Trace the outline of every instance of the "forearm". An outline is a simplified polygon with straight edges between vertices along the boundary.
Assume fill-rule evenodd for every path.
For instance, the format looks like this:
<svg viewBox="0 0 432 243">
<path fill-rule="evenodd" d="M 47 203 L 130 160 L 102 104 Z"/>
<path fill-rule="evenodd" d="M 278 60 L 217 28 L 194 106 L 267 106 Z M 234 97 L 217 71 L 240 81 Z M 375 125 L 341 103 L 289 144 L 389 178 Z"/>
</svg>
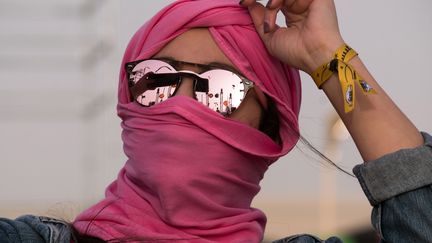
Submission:
<svg viewBox="0 0 432 243">
<path fill-rule="evenodd" d="M 323 84 L 322 88 L 349 131 L 364 161 L 368 161 L 376 159 L 386 154 L 405 148 L 413 148 L 423 144 L 423 140 L 421 135 L 417 129 L 412 123 L 401 111 L 375 80 L 362 62 L 359 57 L 354 57 L 349 63 L 365 81 L 375 89 L 378 93 L 365 95 L 361 92 L 360 87 L 356 85 L 356 102 L 354 110 L 346 114 L 344 108 L 343 97 L 340 84 L 337 75 L 333 75 L 328 81 Z"/>
<path fill-rule="evenodd" d="M 283 62 L 311 74 L 321 65 L 331 60 L 335 51 L 345 42 L 339 31 L 335 7 L 333 0 L 307 1 L 270 1 L 265 8 L 254 0 L 243 0 L 242 5 L 248 6 L 256 28 L 269 52 Z M 337 75 L 335 75 L 325 82 L 322 87 L 348 129 L 365 161 L 369 161 L 403 148 L 411 148 L 421 145 L 423 140 L 416 128 L 405 116 L 386 94 L 369 73 L 359 58 L 355 57 L 349 63 L 377 92 L 377 94 L 363 95 L 358 84 L 356 88 L 356 104 L 354 110 L 345 114 L 343 96 Z M 285 17 L 288 27 L 278 27 L 275 22 L 277 13 L 281 10 Z"/>
</svg>

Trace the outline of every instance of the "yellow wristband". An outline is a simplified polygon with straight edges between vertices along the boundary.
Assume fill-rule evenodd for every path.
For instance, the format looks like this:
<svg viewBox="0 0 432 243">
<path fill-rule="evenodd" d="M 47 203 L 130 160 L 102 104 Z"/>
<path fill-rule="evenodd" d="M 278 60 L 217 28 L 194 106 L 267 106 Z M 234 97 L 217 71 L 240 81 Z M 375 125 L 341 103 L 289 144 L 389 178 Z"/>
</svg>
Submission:
<svg viewBox="0 0 432 243">
<path fill-rule="evenodd" d="M 356 51 L 350 47 L 348 45 L 344 44 L 335 51 L 334 58 L 329 62 L 324 64 L 319 67 L 312 73 L 312 77 L 316 83 L 317 87 L 321 89 L 322 85 L 335 73 L 337 72 L 340 83 L 342 90 L 342 94 L 344 98 L 344 106 L 345 114 L 353 110 L 355 105 L 355 81 L 359 84 L 364 94 L 373 93 L 377 92 L 366 82 L 362 79 L 360 75 L 356 72 L 352 66 L 347 63 L 353 58 L 358 55 Z"/>
</svg>

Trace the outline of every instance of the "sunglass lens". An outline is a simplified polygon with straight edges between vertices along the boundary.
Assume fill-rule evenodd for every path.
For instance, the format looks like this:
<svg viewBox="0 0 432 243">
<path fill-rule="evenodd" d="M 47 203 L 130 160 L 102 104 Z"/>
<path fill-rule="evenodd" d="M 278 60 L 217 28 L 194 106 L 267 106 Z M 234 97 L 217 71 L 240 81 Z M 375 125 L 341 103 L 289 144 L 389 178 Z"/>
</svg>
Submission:
<svg viewBox="0 0 432 243">
<path fill-rule="evenodd" d="M 159 103 L 171 97 L 175 92 L 177 85 L 182 84 L 178 81 L 184 76 L 192 77 L 196 76 L 195 92 L 197 100 L 207 106 L 211 109 L 224 115 L 229 115 L 240 105 L 248 89 L 252 84 L 248 81 L 243 79 L 237 74 L 227 70 L 221 69 L 213 69 L 198 75 L 191 72 L 187 72 L 183 71 L 177 72 L 176 69 L 166 62 L 159 60 L 150 59 L 142 61 L 136 64 L 127 64 L 126 68 L 128 76 L 131 92 L 135 100 L 144 106 L 151 106 Z"/>
<path fill-rule="evenodd" d="M 198 100 L 205 104 L 213 110 L 225 115 L 231 114 L 240 104 L 244 97 L 245 93 L 245 88 L 242 79 L 236 74 L 227 70 L 218 69 L 214 70 L 211 70 L 202 74 L 204 77 L 209 79 L 209 93 L 204 95 L 197 93 Z M 202 97 L 200 100 L 200 96 Z"/>
<path fill-rule="evenodd" d="M 175 91 L 177 84 L 177 80 L 173 80 L 174 76 L 170 75 L 164 76 L 155 76 L 152 74 L 162 73 L 167 74 L 172 73 L 176 73 L 176 71 L 172 66 L 167 63 L 163 61 L 157 60 L 146 60 L 136 64 L 133 68 L 129 68 L 128 75 L 129 82 L 132 86 L 135 85 L 139 86 L 140 91 L 133 95 L 137 102 L 145 106 L 151 106 L 161 102 L 172 96 Z M 126 68 L 128 71 L 128 66 Z M 140 83 L 137 85 L 138 81 Z"/>
</svg>

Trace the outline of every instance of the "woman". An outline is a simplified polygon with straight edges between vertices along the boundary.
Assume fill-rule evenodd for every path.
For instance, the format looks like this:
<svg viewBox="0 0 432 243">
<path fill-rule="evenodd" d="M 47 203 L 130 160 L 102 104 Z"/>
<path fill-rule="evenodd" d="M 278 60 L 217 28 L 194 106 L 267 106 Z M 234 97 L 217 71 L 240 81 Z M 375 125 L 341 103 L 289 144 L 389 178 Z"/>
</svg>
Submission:
<svg viewBox="0 0 432 243">
<path fill-rule="evenodd" d="M 235 1 L 178 1 L 162 10 L 137 32 L 129 43 L 124 56 L 120 79 L 118 113 L 122 120 L 124 149 L 128 159 L 117 179 L 107 189 L 106 198 L 77 217 L 74 226 L 80 233 L 97 237 L 106 240 L 115 239 L 126 240 L 169 240 L 235 242 L 243 241 L 258 242 L 262 240 L 266 218 L 261 211 L 251 208 L 251 201 L 260 189 L 259 183 L 268 167 L 277 158 L 291 150 L 298 138 L 298 125 L 297 121 L 300 99 L 300 83 L 298 71 L 285 65 L 269 55 L 254 27 L 248 12 Z M 279 121 L 278 132 L 270 131 L 272 120 Z M 276 112 L 271 112 L 275 105 L 280 112 L 278 120 Z"/>
<path fill-rule="evenodd" d="M 299 138 L 297 118 L 300 104 L 300 86 L 297 68 L 311 74 L 326 94 L 350 132 L 366 164 L 356 167 L 354 171 L 374 208 L 373 223 L 384 242 L 431 242 L 431 208 L 431 138 L 427 135 L 422 136 L 407 118 L 398 109 L 369 73 L 353 50 L 345 46 L 338 29 L 334 4 L 332 0 L 272 1 L 265 7 L 252 0 L 243 0 L 241 4 L 228 0 L 215 1 L 211 0 L 192 1 L 184 0 L 168 6 L 142 27 L 132 39 L 126 51 L 120 76 L 118 113 L 122 120 L 124 146 L 128 161 L 116 180 L 107 188 L 106 198 L 79 215 L 73 225 L 76 231 L 73 236 L 77 242 L 95 241 L 132 242 L 158 241 L 207 242 L 258 242 L 262 240 L 265 224 L 265 214 L 249 206 L 259 189 L 259 182 L 270 164 L 291 150 Z M 50 232 L 52 242 L 60 237 L 67 243 L 71 232 L 65 225 L 52 219 L 27 217 L 17 221 L 3 221 L 30 231 L 37 228 Z M 316 237 L 305 235 L 284 238 L 278 242 L 320 242 Z M 288 28 L 280 28 L 275 25 L 276 14 L 280 9 L 286 17 Z M 340 76 L 348 70 L 356 75 Z M 339 242 L 338 238 L 330 238 L 325 242 Z M 222 87 L 219 83 L 229 84 Z"/>
</svg>

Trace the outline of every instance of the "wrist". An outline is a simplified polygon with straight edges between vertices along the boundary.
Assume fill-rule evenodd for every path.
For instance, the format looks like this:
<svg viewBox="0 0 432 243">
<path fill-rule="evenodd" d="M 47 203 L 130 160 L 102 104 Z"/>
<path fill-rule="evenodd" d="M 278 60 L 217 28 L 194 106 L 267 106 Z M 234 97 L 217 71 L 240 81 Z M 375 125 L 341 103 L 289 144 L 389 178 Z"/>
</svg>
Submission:
<svg viewBox="0 0 432 243">
<path fill-rule="evenodd" d="M 303 71 L 307 72 L 310 75 L 320 66 L 325 63 L 326 63 L 330 62 L 333 58 L 336 50 L 345 43 L 343 39 L 342 38 L 338 38 L 332 41 L 328 42 L 327 42 L 320 47 L 315 49 L 309 53 L 305 59 L 304 67 L 305 67 Z"/>
</svg>

